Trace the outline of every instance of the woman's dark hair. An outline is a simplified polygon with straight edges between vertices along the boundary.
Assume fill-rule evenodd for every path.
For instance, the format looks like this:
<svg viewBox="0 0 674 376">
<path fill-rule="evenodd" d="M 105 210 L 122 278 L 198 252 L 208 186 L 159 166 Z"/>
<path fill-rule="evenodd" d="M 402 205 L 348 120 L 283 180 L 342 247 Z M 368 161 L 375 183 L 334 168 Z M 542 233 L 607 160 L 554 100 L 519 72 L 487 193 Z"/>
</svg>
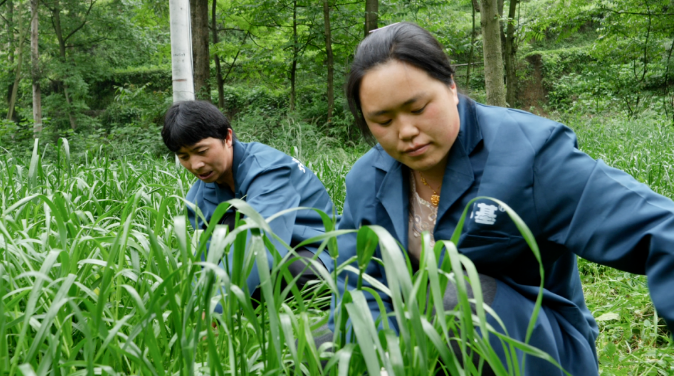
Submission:
<svg viewBox="0 0 674 376">
<path fill-rule="evenodd" d="M 359 95 L 361 82 L 366 73 L 371 69 L 390 60 L 395 60 L 407 63 L 425 71 L 428 75 L 448 85 L 452 84 L 454 71 L 449 59 L 443 50 L 442 45 L 427 31 L 414 23 L 401 22 L 372 31 L 358 46 L 356 52 L 347 81 L 346 94 L 350 109 L 361 132 L 365 139 L 371 143 L 375 141 L 363 117 Z"/>
<path fill-rule="evenodd" d="M 205 101 L 184 101 L 174 103 L 167 111 L 165 115 L 163 128 L 161 133 L 165 145 L 173 152 L 177 152 L 181 147 L 194 145 L 202 139 L 211 137 L 223 140 L 227 138 L 228 132 L 231 126 L 228 120 L 217 107 L 210 103 Z"/>
</svg>

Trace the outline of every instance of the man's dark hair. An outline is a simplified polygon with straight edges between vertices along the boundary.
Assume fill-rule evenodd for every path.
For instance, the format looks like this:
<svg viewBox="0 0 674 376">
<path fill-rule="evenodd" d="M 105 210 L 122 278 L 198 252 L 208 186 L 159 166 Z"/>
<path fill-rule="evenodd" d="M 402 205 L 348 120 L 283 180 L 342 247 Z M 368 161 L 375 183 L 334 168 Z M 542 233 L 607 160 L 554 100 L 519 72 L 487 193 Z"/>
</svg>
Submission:
<svg viewBox="0 0 674 376">
<path fill-rule="evenodd" d="M 229 121 L 215 105 L 205 101 L 181 101 L 173 104 L 167 111 L 165 115 L 163 128 L 161 133 L 165 145 L 173 152 L 177 152 L 181 147 L 194 145 L 202 139 L 211 137 L 223 140 L 227 138 L 228 132 L 231 126 Z"/>
<path fill-rule="evenodd" d="M 442 46 L 428 31 L 413 23 L 401 22 L 372 31 L 358 46 L 356 52 L 347 81 L 346 94 L 350 109 L 360 130 L 365 139 L 371 143 L 375 141 L 363 117 L 359 95 L 361 82 L 366 73 L 371 69 L 392 60 L 408 63 L 424 71 L 430 76 L 448 85 L 452 85 L 454 70 Z"/>
</svg>

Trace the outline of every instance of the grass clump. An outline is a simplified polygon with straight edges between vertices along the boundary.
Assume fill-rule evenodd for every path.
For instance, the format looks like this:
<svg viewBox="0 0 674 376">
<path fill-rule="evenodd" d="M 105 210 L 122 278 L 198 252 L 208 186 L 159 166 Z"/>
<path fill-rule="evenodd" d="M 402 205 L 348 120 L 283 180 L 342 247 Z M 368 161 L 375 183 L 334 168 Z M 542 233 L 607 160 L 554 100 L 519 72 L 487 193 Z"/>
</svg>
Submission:
<svg viewBox="0 0 674 376">
<path fill-rule="evenodd" d="M 478 375 L 483 366 L 457 360 L 448 343 L 458 341 L 463 357 L 473 350 L 500 375 L 518 375 L 521 371 L 516 364 L 502 365 L 489 345 L 488 336 L 498 335 L 511 351 L 519 350 L 548 359 L 547 355 L 495 332 L 485 321 L 490 308 L 482 306 L 476 269 L 455 247 L 458 236 L 431 249 L 426 234 L 420 271 L 414 275 L 393 237 L 377 226 L 362 227 L 357 233 L 371 245 L 360 251 L 360 265 L 368 263 L 377 244 L 381 247 L 384 265 L 393 277 L 378 293 L 392 296 L 401 336 L 388 329 L 378 333 L 366 307 L 362 288 L 345 294 L 338 321 L 343 324 L 349 316 L 354 327 L 339 326 L 332 343 L 316 348 L 311 334 L 327 322 L 325 290 L 336 294 L 335 273 L 305 291 L 299 291 L 286 270 L 293 251 L 284 259 L 276 257 L 272 271 L 260 267 L 262 302 L 254 305 L 244 282 L 248 271 L 256 265 L 266 265 L 265 246 L 270 246 L 268 222 L 240 199 L 220 204 L 206 232 L 190 230 L 182 201 L 192 177 L 174 161 L 149 158 L 110 160 L 101 152 L 88 155 L 83 164 L 71 165 L 67 141 L 61 144 L 55 163 L 42 162 L 37 140 L 29 162 L 2 155 L 0 170 L 0 374 L 147 375 L 379 374 L 383 368 L 389 375 L 428 374 L 439 368 L 452 375 Z M 323 242 L 321 249 L 336 260 L 338 254 L 335 225 L 330 216 L 323 214 L 326 234 L 314 240 Z M 450 279 L 456 282 L 461 302 L 455 311 L 445 311 L 442 304 L 443 288 Z M 231 232 L 216 223 L 231 204 L 247 216 Z M 331 178 L 343 172 L 320 158 L 312 165 L 319 176 Z M 227 252 L 236 252 L 231 275 L 217 265 Z M 464 284 L 472 283 L 477 309 L 472 313 Z M 351 329 L 357 334 L 355 343 L 345 343 L 344 334 Z M 348 264 L 338 270 L 351 269 L 362 278 L 368 277 Z M 443 246 L 448 251 L 442 265 L 437 267 Z M 201 259 L 207 239 L 211 239 L 210 252 Z M 218 302 L 224 313 L 213 312 Z M 289 284 L 281 290 L 283 277 Z M 246 243 L 247 231 L 253 234 Z"/>
</svg>

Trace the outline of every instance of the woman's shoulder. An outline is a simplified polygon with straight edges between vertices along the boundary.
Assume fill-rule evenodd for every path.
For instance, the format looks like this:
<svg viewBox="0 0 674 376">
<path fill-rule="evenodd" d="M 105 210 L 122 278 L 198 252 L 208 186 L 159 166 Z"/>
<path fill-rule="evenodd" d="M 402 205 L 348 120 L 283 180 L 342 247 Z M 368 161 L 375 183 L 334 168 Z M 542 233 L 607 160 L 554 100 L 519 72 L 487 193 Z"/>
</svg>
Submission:
<svg viewBox="0 0 674 376">
<path fill-rule="evenodd" d="M 521 147 L 525 145 L 516 146 L 521 143 L 527 143 L 534 151 L 542 148 L 549 139 L 556 133 L 568 134 L 575 144 L 575 135 L 573 131 L 565 125 L 553 120 L 536 115 L 529 112 L 517 109 L 492 106 L 476 103 L 476 113 L 481 132 L 486 143 L 495 142 L 501 143 L 506 142 L 514 146 Z"/>
</svg>

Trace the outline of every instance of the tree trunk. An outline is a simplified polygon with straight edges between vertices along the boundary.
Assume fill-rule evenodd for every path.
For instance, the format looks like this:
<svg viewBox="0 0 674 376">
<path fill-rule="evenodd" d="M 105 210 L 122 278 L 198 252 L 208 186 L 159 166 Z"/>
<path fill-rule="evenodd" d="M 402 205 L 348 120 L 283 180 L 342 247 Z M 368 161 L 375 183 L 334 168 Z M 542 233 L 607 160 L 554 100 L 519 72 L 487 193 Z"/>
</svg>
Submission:
<svg viewBox="0 0 674 376">
<path fill-rule="evenodd" d="M 22 51 L 23 45 L 22 41 L 20 41 L 16 51 L 17 57 L 17 63 L 15 71 L 15 78 L 13 83 L 9 101 L 9 105 L 8 109 L 7 120 L 13 120 L 15 115 L 14 112 L 15 107 L 18 94 L 18 88 L 21 78 L 21 73 L 23 60 L 23 56 Z M 23 37 L 20 32 L 20 37 Z"/>
<path fill-rule="evenodd" d="M 220 61 L 218 54 L 214 52 L 214 56 L 216 67 L 216 74 L 218 94 L 218 106 L 220 109 L 224 109 L 224 82 L 222 77 L 222 73 Z M 213 46 L 217 45 L 218 41 L 218 34 L 216 18 L 217 4 L 217 0 L 212 0 L 212 28 Z"/>
<path fill-rule="evenodd" d="M 210 68 L 209 64 L 210 60 L 209 47 L 208 22 L 208 0 L 190 0 L 193 57 L 194 75 L 194 89 L 196 98 L 199 99 L 210 101 Z"/>
<path fill-rule="evenodd" d="M 501 30 L 499 21 L 497 0 L 481 0 L 481 23 L 483 39 L 484 71 L 485 76 L 486 98 L 488 105 L 502 106 L 506 106 L 505 95 L 505 89 L 503 79 L 503 61 L 500 34 Z"/>
<path fill-rule="evenodd" d="M 374 30 L 378 28 L 378 0 L 365 0 L 365 13 L 364 32 L 364 36 L 367 37 L 371 30 Z"/>
<path fill-rule="evenodd" d="M 169 0 L 170 26 L 171 50 L 173 102 L 191 100 L 195 100 L 191 59 L 192 55 L 189 33 L 190 16 L 189 5 L 189 0 Z"/>
<path fill-rule="evenodd" d="M 290 103 L 290 111 L 295 111 L 296 91 L 296 76 L 298 53 L 299 55 L 298 46 L 297 23 L 297 1 L 295 0 L 293 2 L 293 49 L 292 47 L 293 54 L 290 73 L 291 88 Z"/>
<path fill-rule="evenodd" d="M 504 4 L 504 0 L 498 0 L 498 12 L 500 28 L 500 34 L 502 50 L 503 57 L 504 63 L 505 61 L 505 49 L 504 47 L 506 43 L 506 37 L 505 33 L 506 25 L 504 22 L 503 17 Z"/>
<path fill-rule="evenodd" d="M 8 59 L 10 66 L 14 64 L 15 58 L 14 54 L 15 52 L 14 23 L 13 19 L 14 11 L 14 7 L 13 0 L 7 0 L 7 10 L 6 31 L 8 38 L 7 53 L 8 51 Z M 8 106 L 9 106 L 13 89 L 13 84 L 14 80 L 12 78 L 6 90 L 6 98 Z M 10 68 L 8 71 L 8 77 L 13 77 L 13 70 Z"/>
<path fill-rule="evenodd" d="M 334 66 L 334 61 L 331 40 L 330 11 L 329 0 L 323 0 L 323 7 L 325 30 L 325 40 L 327 60 L 327 68 L 328 72 L 327 79 L 328 113 L 327 122 L 330 123 L 332 119 L 332 115 L 334 107 L 334 90 L 333 86 Z"/>
<path fill-rule="evenodd" d="M 519 0 L 510 0 L 508 19 L 507 32 L 505 48 L 506 89 L 506 101 L 509 107 L 515 107 L 517 81 L 516 72 L 516 61 L 515 57 L 516 53 L 515 36 L 515 31 L 516 27 L 515 22 L 516 10 Z"/>
<path fill-rule="evenodd" d="M 52 10 L 53 23 L 55 32 L 59 45 L 59 53 L 61 61 L 65 65 L 67 61 L 66 52 L 66 42 L 63 36 L 63 33 L 60 21 L 60 7 L 59 0 L 54 1 L 54 7 Z M 68 108 L 66 110 L 68 114 L 69 118 L 70 125 L 73 130 L 77 128 L 76 120 L 72 112 L 71 106 L 72 102 L 69 94 L 68 85 L 63 81 L 63 90 L 67 105 Z M 64 79 L 65 82 L 65 76 Z"/>
<path fill-rule="evenodd" d="M 31 70 L 33 93 L 33 114 L 34 126 L 33 130 L 35 139 L 39 137 L 42 130 L 42 117 L 41 98 L 40 79 L 39 62 L 38 39 L 39 16 L 38 15 L 38 0 L 31 0 Z"/>
<path fill-rule="evenodd" d="M 14 111 L 18 94 L 18 89 L 21 78 L 22 67 L 23 63 L 23 46 L 25 38 L 25 27 L 23 22 L 19 21 L 19 41 L 18 45 L 16 49 L 16 64 L 14 83 L 13 81 L 9 102 L 7 120 L 13 120 L 15 116 Z"/>
<path fill-rule="evenodd" d="M 479 13 L 480 11 L 480 0 L 472 0 L 473 7 L 474 11 Z"/>
<path fill-rule="evenodd" d="M 469 52 L 469 56 L 466 77 L 466 81 L 465 86 L 466 90 L 469 90 L 470 78 L 473 61 L 473 56 L 475 37 L 475 21 L 476 5 L 473 1 L 472 14 L 472 20 L 471 39 L 471 43 Z M 479 8 L 479 3 L 478 6 Z"/>
</svg>

